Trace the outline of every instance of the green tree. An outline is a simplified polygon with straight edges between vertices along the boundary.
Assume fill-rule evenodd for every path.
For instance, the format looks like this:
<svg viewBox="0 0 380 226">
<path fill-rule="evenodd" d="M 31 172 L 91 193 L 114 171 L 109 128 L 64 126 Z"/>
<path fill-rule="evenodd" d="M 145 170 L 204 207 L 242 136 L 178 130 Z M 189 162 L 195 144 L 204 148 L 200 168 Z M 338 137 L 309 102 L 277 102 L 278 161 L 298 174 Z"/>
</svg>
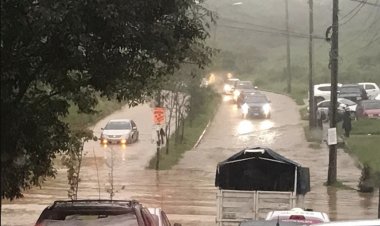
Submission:
<svg viewBox="0 0 380 226">
<path fill-rule="evenodd" d="M 65 153 L 70 147 L 71 132 L 69 126 L 61 120 L 68 114 L 69 102 L 77 105 L 80 112 L 93 113 L 97 102 L 95 93 L 99 92 L 103 96 L 125 100 L 132 106 L 144 101 L 144 96 L 149 96 L 159 88 L 159 81 L 169 75 L 184 62 L 203 67 L 211 56 L 211 50 L 203 41 L 209 37 L 208 27 L 213 21 L 212 13 L 192 0 L 97 0 L 83 1 L 67 0 L 57 1 L 37 0 L 33 1 L 21 0 L 1 0 L 1 152 L 1 197 L 12 199 L 22 196 L 22 191 L 34 185 L 40 185 L 44 178 L 56 175 L 52 162 L 58 152 Z"/>
</svg>

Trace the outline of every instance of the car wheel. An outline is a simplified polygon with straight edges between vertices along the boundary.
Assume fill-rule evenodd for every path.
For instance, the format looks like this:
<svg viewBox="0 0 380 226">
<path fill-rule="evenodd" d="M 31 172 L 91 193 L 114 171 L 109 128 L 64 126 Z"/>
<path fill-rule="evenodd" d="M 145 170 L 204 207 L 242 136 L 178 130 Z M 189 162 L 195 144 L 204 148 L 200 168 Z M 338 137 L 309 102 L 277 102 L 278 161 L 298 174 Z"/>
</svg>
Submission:
<svg viewBox="0 0 380 226">
<path fill-rule="evenodd" d="M 131 144 L 133 139 L 129 136 L 127 142 L 129 144 Z"/>
</svg>

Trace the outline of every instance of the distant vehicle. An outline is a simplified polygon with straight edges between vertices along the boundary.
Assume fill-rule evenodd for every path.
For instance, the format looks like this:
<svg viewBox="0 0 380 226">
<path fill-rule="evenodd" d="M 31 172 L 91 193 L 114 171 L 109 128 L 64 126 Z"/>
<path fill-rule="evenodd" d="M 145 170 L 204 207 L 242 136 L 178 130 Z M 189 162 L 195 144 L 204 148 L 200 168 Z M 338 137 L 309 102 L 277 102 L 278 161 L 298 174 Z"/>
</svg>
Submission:
<svg viewBox="0 0 380 226">
<path fill-rule="evenodd" d="M 304 210 L 300 208 L 294 208 L 288 211 L 272 211 L 268 213 L 265 220 L 273 221 L 274 220 L 278 220 L 282 222 L 284 221 L 289 222 L 295 222 L 307 224 L 309 225 L 314 224 L 321 223 L 330 222 L 330 220 L 327 214 L 323 212 L 310 211 Z"/>
<path fill-rule="evenodd" d="M 348 108 L 348 111 L 350 111 L 350 116 L 351 114 L 352 118 L 356 118 L 356 113 L 357 103 L 354 102 L 350 100 L 343 98 L 337 98 L 337 110 L 338 114 L 343 114 L 345 110 L 345 108 Z M 317 104 L 317 114 L 321 114 L 320 115 L 322 118 L 322 120 L 328 119 L 329 114 L 330 100 L 325 100 L 318 103 Z"/>
<path fill-rule="evenodd" d="M 223 89 L 224 87 L 224 93 L 227 94 L 233 94 L 235 87 L 240 80 L 237 78 L 230 78 L 228 79 L 227 79 L 225 83 Z"/>
<path fill-rule="evenodd" d="M 132 226 L 157 226 L 154 220 L 154 218 L 146 207 L 134 200 L 72 200 L 68 201 L 55 201 L 52 205 L 45 208 L 42 212 L 35 225 L 38 226 L 44 225 L 45 226 L 59 226 L 66 225 L 70 226 L 79 225 L 104 226 L 119 226 L 123 225 Z"/>
<path fill-rule="evenodd" d="M 317 103 L 324 100 L 329 100 L 331 95 L 331 83 L 321 83 L 323 84 L 318 84 L 314 85 L 314 96 L 316 103 Z M 342 86 L 342 84 L 338 83 L 338 87 Z"/>
<path fill-rule="evenodd" d="M 153 216 L 155 217 L 157 226 L 171 226 L 171 224 L 165 212 L 160 208 L 148 208 L 148 209 Z M 174 224 L 177 226 L 181 226 L 181 224 L 177 223 Z"/>
<path fill-rule="evenodd" d="M 242 118 L 253 117 L 260 117 L 267 118 L 267 119 L 271 117 L 271 109 L 270 102 L 266 95 L 265 95 L 261 93 L 249 93 L 251 94 L 247 94 L 242 102 L 241 108 L 242 110 Z"/>
<path fill-rule="evenodd" d="M 132 120 L 128 119 L 116 119 L 114 120 L 110 120 L 102 130 L 101 136 L 100 138 L 101 144 L 112 144 L 116 143 L 125 144 L 129 144 L 138 141 L 139 135 L 139 131 L 138 131 L 136 123 Z"/>
<path fill-rule="evenodd" d="M 380 90 L 377 84 L 375 83 L 365 82 L 361 82 L 363 83 L 357 83 L 363 88 L 364 88 L 368 96 L 368 99 L 373 99 L 378 95 L 380 94 Z"/>
<path fill-rule="evenodd" d="M 335 221 L 313 225 L 314 226 L 379 226 L 380 224 L 380 219 L 369 219 L 367 220 L 357 220 L 339 221 Z"/>
<path fill-rule="evenodd" d="M 362 100 L 364 101 L 360 101 L 357 107 L 356 115 L 358 119 L 361 118 L 380 118 L 380 100 Z"/>
<path fill-rule="evenodd" d="M 244 100 L 246 96 L 252 93 L 260 93 L 260 91 L 256 89 L 251 89 L 249 90 L 245 90 L 241 92 L 240 93 L 240 94 L 237 99 L 236 103 L 238 107 L 239 109 L 243 103 Z"/>
<path fill-rule="evenodd" d="M 368 98 L 366 91 L 360 86 L 357 84 L 345 84 L 338 88 L 338 97 L 343 98 L 345 98 L 353 101 L 356 102 L 363 100 L 367 100 Z"/>
<path fill-rule="evenodd" d="M 242 91 L 254 90 L 255 88 L 252 83 L 251 81 L 239 81 L 236 85 L 233 93 L 233 97 L 235 104 L 236 102 L 238 97 Z"/>
</svg>

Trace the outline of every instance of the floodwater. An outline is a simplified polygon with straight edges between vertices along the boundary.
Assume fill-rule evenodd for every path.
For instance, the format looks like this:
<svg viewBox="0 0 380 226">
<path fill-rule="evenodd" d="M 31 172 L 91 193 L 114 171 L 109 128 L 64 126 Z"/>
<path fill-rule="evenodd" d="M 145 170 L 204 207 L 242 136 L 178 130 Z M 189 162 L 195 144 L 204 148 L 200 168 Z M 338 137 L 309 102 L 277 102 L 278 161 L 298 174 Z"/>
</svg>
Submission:
<svg viewBox="0 0 380 226">
<path fill-rule="evenodd" d="M 276 94 L 267 93 L 272 102 L 272 118 L 268 120 L 254 119 L 250 120 L 242 119 L 239 109 L 231 103 L 231 97 L 225 96 L 219 110 L 198 147 L 185 153 L 179 164 L 172 169 L 163 171 L 147 170 L 146 167 L 151 157 L 155 155 L 155 146 L 152 141 L 152 112 L 147 104 L 130 109 L 127 107 L 100 121 L 92 130 L 99 136 L 101 129 L 110 118 L 131 118 L 135 120 L 140 131 L 140 142 L 123 147 L 115 145 L 103 147 L 97 142 L 90 142 L 85 145 L 85 155 L 81 171 L 78 197 L 82 199 L 87 198 L 110 198 L 110 190 L 113 184 L 114 199 L 134 199 L 138 200 L 147 206 L 164 208 L 172 222 L 178 222 L 185 226 L 206 225 L 215 225 L 216 207 L 216 189 L 214 185 L 215 172 L 217 163 L 246 147 L 266 146 L 310 169 L 311 177 L 311 190 L 304 198 L 303 207 L 325 212 L 334 220 L 353 219 L 368 219 L 377 217 L 377 192 L 373 194 L 360 194 L 355 190 L 360 176 L 360 172 L 351 158 L 341 150 L 338 151 L 338 179 L 353 189 L 342 189 L 328 188 L 323 185 L 327 178 L 328 152 L 327 146 L 320 149 L 311 149 L 305 141 L 297 107 L 295 103 L 288 97 Z M 1 217 L 1 225 L 32 225 L 38 217 L 43 208 L 55 200 L 62 199 L 67 199 L 67 186 L 66 170 L 58 165 L 58 174 L 55 180 L 48 180 L 41 188 L 34 188 L 26 192 L 24 198 L 10 202 L 3 199 Z"/>
</svg>

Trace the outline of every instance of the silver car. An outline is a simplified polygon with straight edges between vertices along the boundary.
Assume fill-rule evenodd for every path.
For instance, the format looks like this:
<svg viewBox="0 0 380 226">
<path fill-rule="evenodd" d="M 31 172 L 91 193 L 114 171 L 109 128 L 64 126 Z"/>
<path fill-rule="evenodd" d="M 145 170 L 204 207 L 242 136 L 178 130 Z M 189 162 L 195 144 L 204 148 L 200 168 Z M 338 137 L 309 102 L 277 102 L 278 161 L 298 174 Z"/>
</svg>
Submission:
<svg viewBox="0 0 380 226">
<path fill-rule="evenodd" d="M 117 144 L 115 143 L 124 144 L 129 144 L 138 141 L 139 136 L 139 132 L 137 128 L 136 124 L 133 120 L 127 119 L 116 119 L 114 120 L 110 120 L 102 130 L 101 136 L 100 138 L 101 144 Z"/>
</svg>

